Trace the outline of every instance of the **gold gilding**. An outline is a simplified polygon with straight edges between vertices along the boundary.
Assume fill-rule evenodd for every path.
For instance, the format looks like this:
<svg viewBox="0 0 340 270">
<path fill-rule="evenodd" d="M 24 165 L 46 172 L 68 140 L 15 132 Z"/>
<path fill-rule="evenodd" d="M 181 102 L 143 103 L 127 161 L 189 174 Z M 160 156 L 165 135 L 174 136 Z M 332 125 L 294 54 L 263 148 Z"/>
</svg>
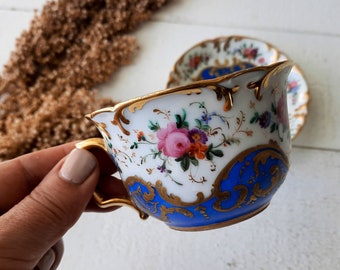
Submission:
<svg viewBox="0 0 340 270">
<path fill-rule="evenodd" d="M 148 215 L 137 207 L 135 203 L 131 198 L 135 196 L 142 197 L 152 214 L 160 211 L 160 219 L 167 223 L 169 214 L 179 213 L 191 218 L 195 217 L 193 212 L 183 207 L 198 205 L 195 209 L 208 220 L 211 219 L 205 208 L 201 204 L 214 197 L 216 200 L 213 206 L 216 211 L 223 212 L 228 212 L 241 207 L 244 203 L 248 204 L 252 203 L 261 197 L 267 196 L 277 185 L 284 178 L 277 165 L 273 165 L 270 169 L 270 185 L 266 190 L 261 189 L 260 184 L 255 184 L 251 190 L 245 185 L 236 185 L 232 190 L 238 192 L 239 196 L 235 204 L 228 208 L 221 207 L 223 203 L 230 199 L 231 191 L 221 191 L 221 182 L 229 178 L 229 175 L 234 165 L 239 162 L 244 162 L 244 159 L 251 153 L 255 151 L 261 150 L 253 159 L 254 169 L 256 177 L 260 176 L 259 164 L 265 164 L 268 159 L 280 159 L 287 167 L 289 166 L 288 159 L 275 141 L 270 141 L 269 144 L 261 145 L 248 149 L 242 152 L 228 163 L 218 176 L 213 185 L 212 193 L 209 197 L 205 198 L 202 192 L 198 192 L 196 200 L 191 202 L 183 202 L 180 197 L 173 194 L 168 194 L 167 190 L 159 179 L 155 185 L 138 177 L 128 177 L 125 182 L 127 188 L 137 183 L 141 184 L 147 189 L 144 191 L 139 187 L 129 196 L 119 196 L 112 198 L 107 198 L 96 190 L 93 196 L 98 206 L 102 208 L 106 208 L 116 206 L 128 206 L 138 211 L 139 215 L 141 219 L 146 219 Z M 233 224 L 251 217 L 262 211 L 269 204 L 266 204 L 251 212 L 234 219 L 210 225 L 204 226 L 186 228 L 170 226 L 174 229 L 187 231 L 204 230 L 212 229 Z M 75 147 L 86 149 L 97 148 L 106 150 L 103 139 L 97 138 L 93 138 L 78 143 Z M 163 205 L 159 201 L 155 202 L 153 201 L 156 195 L 156 190 L 162 199 L 174 206 L 172 207 L 167 207 Z M 250 199 L 246 200 L 250 192 Z M 245 164 L 250 167 L 250 162 Z M 244 172 L 240 171 L 240 175 Z"/>
<path fill-rule="evenodd" d="M 293 64 L 290 60 L 273 64 L 269 66 L 261 66 L 246 70 L 243 70 L 213 79 L 201 81 L 198 81 L 188 85 L 171 88 L 165 90 L 152 93 L 148 95 L 129 100 L 118 104 L 113 107 L 99 110 L 87 116 L 88 117 L 93 118 L 94 116 L 103 112 L 113 112 L 114 115 L 111 121 L 112 124 L 118 126 L 125 135 L 129 135 L 131 133 L 123 126 L 128 124 L 131 122 L 124 116 L 124 112 L 127 108 L 132 113 L 136 113 L 136 110 L 141 110 L 145 105 L 147 103 L 160 97 L 175 94 L 183 94 L 188 95 L 201 93 L 201 88 L 205 88 L 214 91 L 218 100 L 225 99 L 223 110 L 228 112 L 233 106 L 233 94 L 240 90 L 240 88 L 237 84 L 230 88 L 220 85 L 225 81 L 235 78 L 245 73 L 257 71 L 263 71 L 267 72 L 259 81 L 248 84 L 249 89 L 253 89 L 255 97 L 260 100 L 261 96 L 260 89 L 267 88 L 270 78 L 286 68 L 288 73 Z"/>
<path fill-rule="evenodd" d="M 180 231 L 200 231 L 216 229 L 232 225 L 241 222 L 250 218 L 258 214 L 264 210 L 269 206 L 269 203 L 268 203 L 251 212 L 241 216 L 233 219 L 220 222 L 213 224 L 206 225 L 193 227 L 180 227 L 170 226 L 172 229 Z"/>
<path fill-rule="evenodd" d="M 105 196 L 96 190 L 93 195 L 93 198 L 98 206 L 101 208 L 107 208 L 119 206 L 128 206 L 132 208 L 138 212 L 141 219 L 147 219 L 148 215 L 139 209 L 138 209 L 134 203 L 128 195 L 117 196 L 113 198 L 105 198 Z M 76 144 L 76 148 L 90 150 L 94 148 L 100 149 L 106 151 L 105 143 L 104 142 L 102 138 L 89 138 L 91 139 L 84 140 Z"/>
<path fill-rule="evenodd" d="M 212 193 L 209 197 L 204 197 L 203 192 L 198 192 L 196 200 L 189 202 L 185 202 L 179 197 L 173 194 L 168 194 L 166 187 L 165 188 L 159 179 L 156 184 L 152 184 L 137 176 L 127 178 L 126 183 L 127 188 L 137 183 L 146 187 L 147 191 L 143 192 L 140 188 L 133 192 L 132 196 L 137 195 L 143 198 L 146 204 L 152 208 L 155 214 L 158 206 L 162 220 L 167 221 L 167 215 L 176 212 L 181 213 L 189 217 L 193 216 L 192 212 L 182 207 L 197 206 L 213 198 L 217 198 L 212 207 L 217 211 L 222 212 L 229 212 L 248 204 L 254 203 L 258 198 L 262 198 L 268 195 L 285 177 L 285 172 L 284 175 L 276 164 L 272 165 L 269 172 L 270 176 L 270 181 L 269 186 L 263 190 L 258 182 L 251 188 L 244 184 L 238 184 L 233 187 L 233 191 L 238 193 L 238 198 L 234 204 L 227 208 L 221 206 L 231 199 L 231 191 L 221 191 L 222 182 L 229 178 L 229 175 L 235 164 L 244 162 L 245 158 L 255 151 L 260 151 L 254 156 L 252 164 L 255 174 L 254 178 L 260 177 L 260 165 L 265 164 L 268 159 L 279 159 L 288 169 L 289 165 L 288 159 L 275 141 L 270 141 L 269 144 L 259 145 L 246 150 L 242 152 L 228 163 L 222 170 L 214 181 Z M 156 195 L 155 190 L 159 194 L 162 199 L 174 207 L 166 207 L 163 205 L 159 206 L 162 202 L 153 202 Z M 197 208 L 206 219 L 210 218 L 204 209 Z M 247 218 L 246 216 L 239 217 L 241 220 Z M 246 166 L 250 166 L 252 163 L 246 163 Z M 254 214 L 261 210 L 255 210 Z M 240 176 L 244 172 L 240 171 Z"/>
<path fill-rule="evenodd" d="M 182 201 L 179 197 L 173 194 L 168 194 L 167 189 L 165 188 L 160 180 L 159 179 L 156 183 L 156 189 L 159 193 L 162 198 L 166 201 L 176 206 L 190 206 L 194 205 L 199 204 L 205 201 L 205 198 L 203 193 L 202 192 L 198 192 L 196 195 L 196 200 L 192 202 L 187 203 Z"/>
<path fill-rule="evenodd" d="M 102 138 L 92 138 L 88 139 L 81 141 L 76 144 L 76 148 L 89 150 L 95 148 L 100 149 L 106 151 L 106 147 L 104 142 Z"/>
<path fill-rule="evenodd" d="M 228 212 L 238 208 L 244 203 L 248 194 L 248 188 L 244 185 L 236 185 L 233 189 L 233 190 L 238 192 L 239 195 L 236 204 L 229 208 L 225 208 L 221 206 L 223 201 L 224 202 L 228 200 L 229 200 L 231 196 L 231 192 L 229 191 L 220 192 L 218 187 L 216 190 L 217 191 L 215 194 L 217 198 L 217 199 L 213 206 L 215 210 L 222 212 Z"/>
<path fill-rule="evenodd" d="M 194 216 L 194 214 L 190 211 L 186 209 L 178 207 L 173 207 L 169 208 L 163 205 L 160 208 L 161 216 L 161 220 L 167 222 L 168 220 L 167 214 L 172 214 L 176 212 L 184 215 L 188 217 L 193 218 Z"/>
</svg>

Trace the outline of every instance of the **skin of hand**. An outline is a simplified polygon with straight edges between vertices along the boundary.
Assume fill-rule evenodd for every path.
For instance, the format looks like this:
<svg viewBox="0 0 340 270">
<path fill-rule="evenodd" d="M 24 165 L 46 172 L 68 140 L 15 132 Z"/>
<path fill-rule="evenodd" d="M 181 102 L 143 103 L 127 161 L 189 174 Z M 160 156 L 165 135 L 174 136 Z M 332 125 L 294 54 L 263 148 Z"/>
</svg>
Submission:
<svg viewBox="0 0 340 270">
<path fill-rule="evenodd" d="M 0 263 L 1 269 L 56 269 L 60 262 L 63 252 L 62 236 L 72 227 L 84 211 L 104 211 L 99 209 L 92 200 L 93 193 L 96 188 L 108 196 L 126 196 L 126 191 L 121 181 L 111 176 L 116 171 L 116 167 L 107 155 L 100 150 L 89 151 L 75 148 L 75 143 L 70 143 L 32 153 L 0 163 Z M 105 209 L 110 212 L 116 208 Z"/>
</svg>

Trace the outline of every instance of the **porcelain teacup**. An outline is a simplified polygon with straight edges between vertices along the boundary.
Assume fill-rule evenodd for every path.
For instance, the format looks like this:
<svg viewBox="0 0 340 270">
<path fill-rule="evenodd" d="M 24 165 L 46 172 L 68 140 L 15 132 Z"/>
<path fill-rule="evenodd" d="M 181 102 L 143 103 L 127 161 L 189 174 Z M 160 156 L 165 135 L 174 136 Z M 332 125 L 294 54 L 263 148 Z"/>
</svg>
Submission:
<svg viewBox="0 0 340 270">
<path fill-rule="evenodd" d="M 291 144 L 286 95 L 287 77 L 293 65 L 289 60 L 266 66 L 252 68 L 209 80 L 198 81 L 187 85 L 156 92 L 120 103 L 113 107 L 101 109 L 86 116 L 99 128 L 103 138 L 90 139 L 77 144 L 82 148 L 100 147 L 106 151 L 114 160 L 128 194 L 127 198 L 111 198 L 105 201 L 97 191 L 94 196 L 99 206 L 129 205 L 138 210 L 142 219 L 151 216 L 164 222 L 173 229 L 191 231 L 212 229 L 236 223 L 256 215 L 268 206 L 272 197 L 284 180 L 288 171 Z"/>
</svg>

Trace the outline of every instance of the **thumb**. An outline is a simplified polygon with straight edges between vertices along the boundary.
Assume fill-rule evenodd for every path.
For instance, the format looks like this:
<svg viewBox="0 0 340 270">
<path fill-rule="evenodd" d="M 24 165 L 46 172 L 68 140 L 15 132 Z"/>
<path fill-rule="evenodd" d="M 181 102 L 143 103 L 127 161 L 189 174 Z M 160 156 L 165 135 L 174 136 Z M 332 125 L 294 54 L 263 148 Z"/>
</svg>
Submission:
<svg viewBox="0 0 340 270">
<path fill-rule="evenodd" d="M 82 149 L 74 149 L 66 158 L 62 160 L 53 168 L 33 191 L 19 203 L 2 216 L 0 218 L 0 257 L 29 262 L 34 266 L 45 252 L 55 244 L 78 219 L 90 200 L 98 180 L 99 176 L 99 170 L 96 159 L 90 152 Z"/>
</svg>

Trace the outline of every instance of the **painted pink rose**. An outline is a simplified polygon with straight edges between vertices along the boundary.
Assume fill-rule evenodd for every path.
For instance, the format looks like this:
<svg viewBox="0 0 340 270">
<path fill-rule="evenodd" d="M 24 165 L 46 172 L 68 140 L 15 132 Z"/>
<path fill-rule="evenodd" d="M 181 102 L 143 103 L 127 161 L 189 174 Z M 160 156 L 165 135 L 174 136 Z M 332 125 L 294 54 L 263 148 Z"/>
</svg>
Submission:
<svg viewBox="0 0 340 270">
<path fill-rule="evenodd" d="M 163 152 L 167 156 L 177 158 L 183 156 L 188 150 L 190 146 L 190 141 L 188 137 L 188 130 L 181 128 L 177 128 L 176 123 L 173 122 L 168 124 L 166 128 L 162 128 L 158 130 L 157 134 L 157 138 L 159 139 L 158 145 L 158 149 Z"/>
</svg>

